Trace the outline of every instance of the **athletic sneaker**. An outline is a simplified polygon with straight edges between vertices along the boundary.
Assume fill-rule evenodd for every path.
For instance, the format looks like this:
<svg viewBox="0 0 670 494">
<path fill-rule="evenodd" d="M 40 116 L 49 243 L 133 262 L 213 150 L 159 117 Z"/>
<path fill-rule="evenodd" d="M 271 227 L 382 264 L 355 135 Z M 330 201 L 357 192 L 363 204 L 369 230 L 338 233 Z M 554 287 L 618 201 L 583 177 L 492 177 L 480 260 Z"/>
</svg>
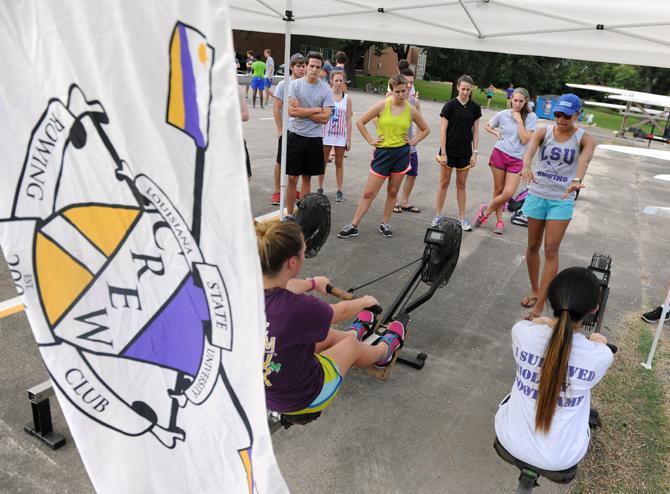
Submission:
<svg viewBox="0 0 670 494">
<path fill-rule="evenodd" d="M 279 205 L 280 203 L 280 192 L 276 192 L 272 194 L 270 203 L 272 204 L 270 205 Z"/>
<path fill-rule="evenodd" d="M 377 344 L 384 342 L 388 345 L 387 355 L 382 359 L 374 363 L 378 367 L 385 367 L 390 364 L 396 351 L 402 348 L 405 335 L 405 329 L 403 325 L 400 321 L 395 320 L 389 324 L 386 332 L 382 338 L 378 340 Z"/>
<path fill-rule="evenodd" d="M 289 221 L 294 221 L 294 216 L 291 214 L 287 214 L 283 217 L 282 221 L 288 222 Z"/>
<path fill-rule="evenodd" d="M 352 224 L 347 224 L 337 235 L 337 237 L 341 238 L 345 238 L 354 237 L 359 235 L 359 231 L 357 227 Z"/>
<path fill-rule="evenodd" d="M 343 199 L 343 194 L 342 192 L 338 190 L 336 193 L 336 199 L 335 197 L 336 202 L 343 202 L 344 198 Z"/>
<path fill-rule="evenodd" d="M 317 188 L 317 194 L 322 195 L 323 195 L 324 191 L 324 189 L 322 188 Z"/>
<path fill-rule="evenodd" d="M 501 220 L 501 222 L 497 222 L 495 227 L 492 231 L 496 234 L 502 235 L 504 232 L 504 224 Z"/>
<path fill-rule="evenodd" d="M 663 308 L 662 306 L 659 306 L 654 309 L 642 315 L 641 318 L 645 321 L 651 323 L 657 323 L 661 316 Z M 670 311 L 666 314 L 665 318 L 666 322 L 670 317 Z"/>
<path fill-rule="evenodd" d="M 357 317 L 351 325 L 350 330 L 356 331 L 356 336 L 359 341 L 363 341 L 372 333 L 376 320 L 375 315 L 371 311 L 365 310 L 359 313 Z"/>
<path fill-rule="evenodd" d="M 389 238 L 393 237 L 393 233 L 390 227 L 387 223 L 384 223 L 379 226 L 379 230 L 383 237 L 388 238 Z"/>
<path fill-rule="evenodd" d="M 472 229 L 471 225 L 467 218 L 463 218 L 459 220 L 463 231 L 471 231 Z"/>
<path fill-rule="evenodd" d="M 486 202 L 482 202 L 478 210 L 475 222 L 475 227 L 479 227 L 485 225 L 488 220 L 488 216 L 485 216 L 484 213 L 487 207 L 487 203 Z"/>
<path fill-rule="evenodd" d="M 433 219 L 433 220 L 430 226 L 433 227 L 437 227 L 442 216 L 438 215 L 436 215 Z"/>
</svg>

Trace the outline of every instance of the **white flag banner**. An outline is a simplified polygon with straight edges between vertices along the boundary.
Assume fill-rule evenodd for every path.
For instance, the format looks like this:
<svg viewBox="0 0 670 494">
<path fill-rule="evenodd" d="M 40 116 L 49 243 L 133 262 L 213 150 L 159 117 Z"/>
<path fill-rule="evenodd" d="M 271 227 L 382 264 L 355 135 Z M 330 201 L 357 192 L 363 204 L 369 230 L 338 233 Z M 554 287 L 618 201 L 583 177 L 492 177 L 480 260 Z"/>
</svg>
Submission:
<svg viewBox="0 0 670 494">
<path fill-rule="evenodd" d="M 36 340 L 84 464 L 97 492 L 206 492 L 273 493 L 287 490 L 275 461 L 266 420 L 262 368 L 264 325 L 263 292 L 247 186 L 233 46 L 226 1 L 136 0 L 35 0 L 0 3 L 0 53 L 3 66 L 0 87 L 0 147 L 2 154 L 0 189 L 0 244 L 10 265 Z"/>
</svg>

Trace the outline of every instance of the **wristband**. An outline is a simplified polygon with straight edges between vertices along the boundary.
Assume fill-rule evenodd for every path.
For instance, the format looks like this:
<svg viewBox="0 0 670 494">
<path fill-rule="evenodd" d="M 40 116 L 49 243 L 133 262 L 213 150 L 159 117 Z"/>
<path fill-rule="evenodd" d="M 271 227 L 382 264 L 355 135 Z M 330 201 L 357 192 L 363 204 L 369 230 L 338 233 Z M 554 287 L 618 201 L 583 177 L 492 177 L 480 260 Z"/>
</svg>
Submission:
<svg viewBox="0 0 670 494">
<path fill-rule="evenodd" d="M 583 179 L 576 177 L 572 179 L 573 184 L 574 183 L 578 183 L 581 184 L 583 180 Z"/>
<path fill-rule="evenodd" d="M 312 284 L 311 285 L 308 291 L 312 291 L 315 290 L 316 286 L 316 282 L 315 282 L 314 278 L 308 278 L 307 281 L 308 281 Z"/>
<path fill-rule="evenodd" d="M 475 149 L 473 150 L 472 151 L 473 154 L 478 154 L 478 149 Z"/>
</svg>

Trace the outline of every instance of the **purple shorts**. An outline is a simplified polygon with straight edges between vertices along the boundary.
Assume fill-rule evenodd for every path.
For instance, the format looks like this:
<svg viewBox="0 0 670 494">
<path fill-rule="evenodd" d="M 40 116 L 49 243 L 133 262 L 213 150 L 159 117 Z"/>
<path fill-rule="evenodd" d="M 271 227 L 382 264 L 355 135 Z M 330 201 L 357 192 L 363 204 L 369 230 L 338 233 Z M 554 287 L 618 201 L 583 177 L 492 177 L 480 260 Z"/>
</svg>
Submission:
<svg viewBox="0 0 670 494">
<path fill-rule="evenodd" d="M 490 166 L 497 168 L 506 172 L 516 174 L 520 173 L 523 168 L 523 160 L 511 156 L 503 152 L 496 148 L 494 148 L 489 161 Z"/>
<path fill-rule="evenodd" d="M 417 176 L 418 174 L 418 153 L 416 152 L 411 152 L 410 155 L 410 163 L 411 169 L 405 174 L 408 176 Z"/>
</svg>

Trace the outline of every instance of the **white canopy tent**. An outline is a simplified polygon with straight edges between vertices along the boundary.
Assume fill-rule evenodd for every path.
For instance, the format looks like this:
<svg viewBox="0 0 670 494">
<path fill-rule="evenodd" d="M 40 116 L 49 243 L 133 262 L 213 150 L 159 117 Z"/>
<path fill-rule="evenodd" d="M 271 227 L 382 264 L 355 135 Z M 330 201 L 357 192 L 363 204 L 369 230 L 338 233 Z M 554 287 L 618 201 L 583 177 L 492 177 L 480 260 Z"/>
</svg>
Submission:
<svg viewBox="0 0 670 494">
<path fill-rule="evenodd" d="M 238 0 L 229 0 L 232 29 L 279 33 L 285 33 L 285 67 L 289 67 L 291 33 L 295 34 L 452 48 L 655 66 L 670 68 L 670 3 L 666 0 L 589 0 L 463 0 L 412 2 L 405 0 Z M 284 136 L 282 148 L 282 176 L 280 210 L 284 211 L 286 182 L 285 161 L 287 140 Z M 284 92 L 283 121 L 288 121 L 288 85 Z"/>
</svg>

